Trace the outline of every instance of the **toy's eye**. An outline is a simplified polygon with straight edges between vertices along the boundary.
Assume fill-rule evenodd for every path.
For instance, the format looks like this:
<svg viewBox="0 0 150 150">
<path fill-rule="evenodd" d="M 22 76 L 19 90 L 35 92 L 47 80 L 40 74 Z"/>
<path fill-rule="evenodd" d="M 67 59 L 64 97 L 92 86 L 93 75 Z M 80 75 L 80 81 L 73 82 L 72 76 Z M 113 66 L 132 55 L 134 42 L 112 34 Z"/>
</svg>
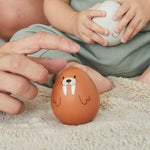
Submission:
<svg viewBox="0 0 150 150">
<path fill-rule="evenodd" d="M 64 79 L 64 76 L 61 78 Z"/>
<path fill-rule="evenodd" d="M 74 78 L 76 78 L 76 75 L 74 75 Z"/>
<path fill-rule="evenodd" d="M 119 37 L 120 33 L 111 33 L 112 37 L 117 38 Z"/>
</svg>

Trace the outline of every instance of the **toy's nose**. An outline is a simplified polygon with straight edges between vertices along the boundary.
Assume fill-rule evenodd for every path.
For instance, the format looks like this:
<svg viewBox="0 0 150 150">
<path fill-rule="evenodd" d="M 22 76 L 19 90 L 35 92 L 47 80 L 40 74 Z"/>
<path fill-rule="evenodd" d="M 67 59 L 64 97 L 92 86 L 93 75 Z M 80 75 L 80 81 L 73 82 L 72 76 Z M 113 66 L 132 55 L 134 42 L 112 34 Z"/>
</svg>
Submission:
<svg viewBox="0 0 150 150">
<path fill-rule="evenodd" d="M 67 79 L 66 82 L 69 82 L 67 83 L 71 82 L 71 79 Z"/>
</svg>

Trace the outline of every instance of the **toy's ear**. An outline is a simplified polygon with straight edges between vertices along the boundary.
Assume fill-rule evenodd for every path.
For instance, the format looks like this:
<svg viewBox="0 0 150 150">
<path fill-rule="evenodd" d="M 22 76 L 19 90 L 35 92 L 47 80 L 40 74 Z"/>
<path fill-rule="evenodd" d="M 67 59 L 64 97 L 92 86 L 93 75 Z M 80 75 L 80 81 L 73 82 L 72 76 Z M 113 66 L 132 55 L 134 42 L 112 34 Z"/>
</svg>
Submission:
<svg viewBox="0 0 150 150">
<path fill-rule="evenodd" d="M 52 102 L 55 103 L 56 106 L 59 107 L 61 103 L 61 97 L 58 99 L 52 99 Z"/>
</svg>

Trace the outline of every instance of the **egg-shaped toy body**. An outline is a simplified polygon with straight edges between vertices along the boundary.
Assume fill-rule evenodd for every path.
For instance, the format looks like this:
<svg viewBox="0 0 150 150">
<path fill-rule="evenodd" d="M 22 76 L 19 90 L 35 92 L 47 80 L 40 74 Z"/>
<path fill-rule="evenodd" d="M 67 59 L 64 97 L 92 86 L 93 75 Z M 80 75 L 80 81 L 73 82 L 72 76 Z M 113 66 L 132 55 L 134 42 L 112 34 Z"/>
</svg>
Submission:
<svg viewBox="0 0 150 150">
<path fill-rule="evenodd" d="M 96 17 L 92 19 L 94 22 L 102 27 L 103 27 L 109 30 L 109 34 L 110 35 L 106 36 L 100 34 L 98 34 L 106 40 L 108 41 L 108 46 L 114 46 L 120 44 L 120 40 L 125 30 L 125 27 L 120 33 L 116 33 L 114 30 L 116 26 L 119 22 L 119 20 L 115 21 L 114 22 L 113 17 L 117 10 L 119 9 L 120 5 L 120 4 L 115 1 L 111 0 L 107 0 L 109 1 L 105 1 L 98 6 L 97 9 L 98 10 L 104 10 L 106 12 L 106 16 L 104 17 Z"/>
<path fill-rule="evenodd" d="M 54 85 L 52 93 L 51 102 L 52 109 L 55 115 L 62 123 L 70 125 L 77 125 L 86 123 L 92 121 L 96 115 L 98 111 L 100 105 L 100 101 L 98 92 L 95 85 L 89 76 L 82 70 L 78 68 L 74 67 L 70 67 L 66 69 L 58 76 Z"/>
</svg>

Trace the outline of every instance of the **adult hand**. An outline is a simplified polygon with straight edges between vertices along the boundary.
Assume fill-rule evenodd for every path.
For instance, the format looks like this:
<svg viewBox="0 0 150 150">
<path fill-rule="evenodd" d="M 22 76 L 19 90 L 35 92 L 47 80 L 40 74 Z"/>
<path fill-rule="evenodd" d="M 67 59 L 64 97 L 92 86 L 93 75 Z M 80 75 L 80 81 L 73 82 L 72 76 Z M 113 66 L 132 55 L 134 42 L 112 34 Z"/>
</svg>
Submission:
<svg viewBox="0 0 150 150">
<path fill-rule="evenodd" d="M 103 35 L 108 35 L 108 30 L 98 25 L 92 21 L 92 18 L 97 17 L 105 17 L 106 13 L 104 11 L 96 10 L 95 11 L 96 7 L 101 3 L 99 3 L 94 6 L 88 9 L 84 10 L 80 12 L 76 12 L 74 18 L 75 25 L 74 30 L 74 35 L 81 39 L 85 42 L 89 44 L 92 44 L 96 42 L 104 46 L 105 46 L 109 43 L 106 41 L 99 35 L 96 33 L 99 33 Z"/>
<path fill-rule="evenodd" d="M 117 12 L 115 14 L 113 18 L 115 19 L 113 20 L 117 20 L 121 18 L 122 18 L 115 28 L 115 30 L 118 34 L 127 24 L 127 27 L 121 39 L 121 42 L 124 43 L 132 38 L 147 24 L 150 19 L 150 0 L 115 0 L 121 4 L 121 5 Z"/>
<path fill-rule="evenodd" d="M 38 91 L 36 86 L 30 82 L 30 80 L 35 81 L 39 83 L 44 83 L 48 81 L 49 77 L 49 73 L 55 73 L 61 69 L 65 67 L 66 63 L 65 60 L 52 60 L 48 58 L 38 58 L 28 57 L 27 54 L 31 54 L 36 52 L 40 50 L 41 49 L 54 49 L 72 53 L 78 52 L 80 48 L 79 46 L 68 39 L 63 37 L 50 34 L 46 33 L 39 32 L 28 37 L 22 38 L 22 39 L 4 44 L 0 49 L 0 111 L 2 111 L 11 114 L 18 114 L 24 111 L 25 107 L 23 102 L 22 102 L 18 99 L 11 96 L 11 94 L 16 94 L 24 98 L 29 100 L 35 98 L 38 92 Z"/>
</svg>

